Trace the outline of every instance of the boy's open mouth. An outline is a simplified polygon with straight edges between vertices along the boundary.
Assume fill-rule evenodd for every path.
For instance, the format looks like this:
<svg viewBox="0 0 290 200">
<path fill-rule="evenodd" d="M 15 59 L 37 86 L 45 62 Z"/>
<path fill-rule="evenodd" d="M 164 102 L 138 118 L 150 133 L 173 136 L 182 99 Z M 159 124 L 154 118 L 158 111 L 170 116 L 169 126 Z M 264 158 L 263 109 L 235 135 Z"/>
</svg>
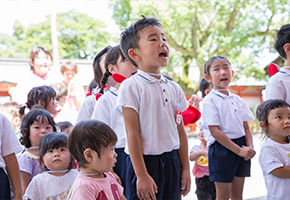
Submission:
<svg viewBox="0 0 290 200">
<path fill-rule="evenodd" d="M 166 51 L 162 51 L 164 52 L 159 53 L 159 57 L 168 57 L 168 53 Z"/>
<path fill-rule="evenodd" d="M 223 79 L 220 80 L 222 81 L 227 81 L 228 79 L 227 78 L 223 78 Z"/>
</svg>

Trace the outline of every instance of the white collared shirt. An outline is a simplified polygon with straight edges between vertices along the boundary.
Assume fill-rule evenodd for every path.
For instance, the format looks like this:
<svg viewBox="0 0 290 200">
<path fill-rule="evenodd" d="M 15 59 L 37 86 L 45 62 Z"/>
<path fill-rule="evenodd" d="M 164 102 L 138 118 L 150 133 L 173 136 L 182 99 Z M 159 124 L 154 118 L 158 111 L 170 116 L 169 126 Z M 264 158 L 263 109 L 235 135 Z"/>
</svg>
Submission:
<svg viewBox="0 0 290 200">
<path fill-rule="evenodd" d="M 237 95 L 233 94 L 228 90 L 228 96 L 216 90 L 212 89 L 210 93 L 204 98 L 203 103 L 201 114 L 202 114 L 202 129 L 209 130 L 208 126 L 219 126 L 220 129 L 228 138 L 233 139 L 239 138 L 245 135 L 245 131 L 243 126 L 243 122 L 250 121 L 254 120 L 254 116 L 248 107 L 245 101 Z M 207 138 L 207 145 L 209 146 L 215 142 L 215 138 L 211 135 L 210 136 L 206 135 L 205 138 Z M 209 131 L 204 133 L 206 134 L 210 133 Z"/>
<path fill-rule="evenodd" d="M 118 138 L 118 140 L 115 146 L 117 148 L 124 148 L 125 146 L 125 127 L 123 118 L 122 113 L 119 112 L 115 109 L 116 107 L 117 98 L 118 94 L 118 90 L 114 87 L 110 87 L 110 88 L 105 94 L 101 96 L 95 105 L 93 113 L 91 119 L 94 119 L 99 120 L 105 123 L 113 129 L 116 134 Z"/>
<path fill-rule="evenodd" d="M 289 105 L 290 103 L 290 70 L 283 68 L 282 69 L 270 78 L 266 86 L 266 100 L 273 99 L 280 99 L 285 100 Z"/>
<path fill-rule="evenodd" d="M 160 79 L 156 79 L 138 68 L 138 72 L 133 76 L 123 82 L 120 87 L 117 102 L 117 110 L 122 111 L 122 107 L 128 107 L 133 109 L 139 114 L 140 133 L 143 150 L 143 154 L 148 155 L 157 155 L 174 150 L 179 149 L 180 145 L 179 137 L 177 129 L 177 125 L 175 122 L 175 111 L 178 110 L 182 112 L 187 109 L 188 103 L 180 86 L 176 83 L 167 79 L 162 75 Z M 124 152 L 129 153 L 127 144 Z"/>
</svg>

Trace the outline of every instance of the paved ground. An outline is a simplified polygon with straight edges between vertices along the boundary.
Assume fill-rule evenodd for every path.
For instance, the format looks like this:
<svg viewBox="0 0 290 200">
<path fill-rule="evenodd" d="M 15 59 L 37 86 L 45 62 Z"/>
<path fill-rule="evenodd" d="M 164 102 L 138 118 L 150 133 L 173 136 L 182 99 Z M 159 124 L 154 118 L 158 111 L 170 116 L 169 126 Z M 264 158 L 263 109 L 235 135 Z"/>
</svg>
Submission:
<svg viewBox="0 0 290 200">
<path fill-rule="evenodd" d="M 262 140 L 262 136 L 259 134 L 255 134 L 253 138 L 254 140 L 254 144 L 257 155 L 252 159 L 251 176 L 252 177 L 246 178 L 243 195 L 244 199 L 251 200 L 265 200 L 266 198 L 266 188 L 265 186 L 261 168 L 258 161 L 258 157 L 260 150 L 261 145 L 263 141 Z M 181 199 L 185 200 L 197 200 L 197 198 L 195 194 L 195 184 L 193 174 L 192 176 L 192 185 L 190 193 L 185 197 Z M 199 140 L 197 138 L 193 137 L 189 137 L 189 150 L 193 145 L 198 144 L 199 144 Z M 191 162 L 191 171 L 195 162 Z"/>
</svg>

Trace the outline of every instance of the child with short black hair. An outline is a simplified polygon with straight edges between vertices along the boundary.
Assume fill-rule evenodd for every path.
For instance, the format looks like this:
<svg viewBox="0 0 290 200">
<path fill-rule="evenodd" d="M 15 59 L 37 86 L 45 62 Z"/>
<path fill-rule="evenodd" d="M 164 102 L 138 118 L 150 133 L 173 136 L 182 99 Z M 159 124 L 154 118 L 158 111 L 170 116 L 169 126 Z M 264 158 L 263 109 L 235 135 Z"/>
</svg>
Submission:
<svg viewBox="0 0 290 200">
<path fill-rule="evenodd" d="M 48 86 L 37 86 L 39 87 L 35 87 L 30 90 L 27 96 L 27 101 L 25 105 L 20 108 L 19 113 L 21 117 L 25 114 L 27 108 L 30 110 L 34 108 L 39 108 L 47 110 L 51 115 L 55 115 L 57 112 L 56 108 L 57 106 L 57 102 L 55 101 L 56 93 L 54 89 L 52 87 Z"/>
<path fill-rule="evenodd" d="M 75 125 L 68 139 L 68 147 L 70 152 L 77 162 L 80 168 L 80 172 L 72 186 L 68 199 L 76 200 L 81 199 L 112 199 L 116 200 L 125 199 L 122 186 L 117 182 L 111 171 L 115 164 L 117 155 L 114 150 L 115 145 L 117 141 L 117 137 L 113 130 L 109 126 L 102 122 L 97 120 L 88 120 L 86 121 L 82 121 Z"/>
<path fill-rule="evenodd" d="M 270 78 L 266 86 L 266 99 L 280 99 L 285 100 L 289 105 L 290 103 L 290 24 L 285 24 L 287 25 L 284 25 L 277 31 L 276 36 L 276 40 L 274 44 L 274 46 L 276 50 L 279 54 L 281 58 L 285 61 L 285 67 L 284 67 L 277 73 Z"/>
<path fill-rule="evenodd" d="M 253 144 L 251 131 L 247 122 L 254 120 L 253 114 L 252 114 L 245 101 L 238 96 L 230 92 L 228 88 L 234 73 L 227 58 L 220 56 L 216 56 L 209 59 L 204 66 L 205 78 L 213 87 L 211 91 L 204 99 L 201 114 L 202 112 L 202 128 L 209 129 L 211 135 L 206 139 L 209 147 L 208 153 L 209 161 L 209 170 L 210 180 L 215 182 L 216 190 L 216 199 L 242 199 L 244 182 L 245 177 L 250 176 L 250 160 L 255 154 Z"/>
<path fill-rule="evenodd" d="M 20 181 L 19 168 L 17 160 L 15 154 L 21 151 L 22 148 L 11 125 L 11 124 L 8 120 L 4 115 L 0 113 L 0 180 L 1 184 L 0 191 L 0 199 L 11 199 L 10 182 L 11 181 L 14 193 L 14 198 L 19 200 L 22 198 L 22 194 Z"/>
<path fill-rule="evenodd" d="M 29 199 L 33 200 L 40 199 L 66 199 L 72 185 L 78 173 L 77 171 L 72 169 L 73 167 L 73 159 L 67 147 L 67 135 L 62 133 L 51 133 L 42 137 L 40 141 L 39 148 L 39 153 L 40 163 L 44 165 L 45 171 L 35 176 L 32 180 L 28 186 L 24 195 L 24 199 Z"/>
<path fill-rule="evenodd" d="M 259 161 L 263 172 L 265 183 L 267 190 L 267 199 L 289 199 L 290 171 L 290 159 L 289 155 L 290 149 L 289 137 L 290 133 L 290 105 L 286 101 L 278 99 L 274 99 L 272 100 L 268 100 L 259 105 L 256 112 L 257 118 L 260 122 L 260 126 L 265 133 L 266 139 L 262 145 L 259 157 Z"/>
<path fill-rule="evenodd" d="M 187 136 L 184 127 L 181 113 L 188 108 L 188 103 L 180 86 L 176 83 L 165 78 L 161 73 L 161 68 L 167 66 L 169 61 L 169 48 L 160 23 L 155 17 L 149 18 L 143 17 L 121 33 L 121 48 L 123 53 L 128 60 L 138 68 L 137 73 L 129 78 L 122 82 L 118 93 L 117 108 L 123 115 L 127 134 L 125 151 L 130 157 L 127 161 L 127 174 L 126 197 L 129 199 L 181 199 L 181 195 L 185 196 L 190 190 L 190 173 L 188 155 L 188 145 Z"/>
<path fill-rule="evenodd" d="M 20 143 L 26 147 L 26 151 L 21 154 L 17 157 L 19 165 L 23 195 L 25 191 L 32 178 L 43 171 L 43 169 L 40 164 L 38 160 L 39 156 L 39 143 L 41 138 L 46 134 L 51 133 L 56 131 L 56 126 L 54 121 L 50 114 L 46 111 L 41 109 L 34 109 L 29 112 L 23 117 L 20 129 L 21 134 Z"/>
</svg>

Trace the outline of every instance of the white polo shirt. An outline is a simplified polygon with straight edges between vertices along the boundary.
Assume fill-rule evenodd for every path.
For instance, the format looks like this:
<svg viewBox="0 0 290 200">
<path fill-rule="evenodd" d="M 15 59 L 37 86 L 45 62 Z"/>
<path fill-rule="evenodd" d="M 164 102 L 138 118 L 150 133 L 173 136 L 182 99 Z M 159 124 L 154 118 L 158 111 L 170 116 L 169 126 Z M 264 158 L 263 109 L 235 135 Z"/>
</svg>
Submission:
<svg viewBox="0 0 290 200">
<path fill-rule="evenodd" d="M 180 86 L 176 83 L 167 79 L 163 76 L 159 79 L 153 77 L 141 70 L 139 70 L 136 74 L 123 82 L 122 83 L 119 89 L 119 93 L 117 101 L 117 109 L 122 112 L 122 106 L 134 109 L 139 114 L 140 131 L 143 153 L 145 155 L 157 155 L 179 149 L 180 145 L 179 137 L 177 129 L 177 125 L 175 122 L 175 111 L 177 110 L 182 112 L 188 108 L 188 103 Z M 124 152 L 129 153 L 127 144 Z"/>
<path fill-rule="evenodd" d="M 125 146 L 125 127 L 123 118 L 122 113 L 116 110 L 116 105 L 118 93 L 117 89 L 113 87 L 110 87 L 110 88 L 105 94 L 101 96 L 95 105 L 92 115 L 91 119 L 94 119 L 99 120 L 105 123 L 112 128 L 115 132 L 118 138 L 118 140 L 115 146 L 117 148 L 124 148 Z"/>
<path fill-rule="evenodd" d="M 255 119 L 252 113 L 248 107 L 245 101 L 237 95 L 233 94 L 228 90 L 228 96 L 216 90 L 212 89 L 210 93 L 204 98 L 203 103 L 201 114 L 202 114 L 202 128 L 206 130 L 210 125 L 214 126 L 218 126 L 221 130 L 228 138 L 233 139 L 239 138 L 245 135 L 245 131 L 243 126 L 243 122 L 247 121 L 251 121 Z M 207 145 L 209 146 L 215 142 L 215 138 L 211 135 L 210 136 L 206 135 L 205 138 L 207 138 Z M 204 134 L 210 133 L 209 131 Z"/>
<path fill-rule="evenodd" d="M 266 100 L 273 99 L 280 99 L 285 100 L 289 105 L 290 103 L 290 70 L 283 68 L 282 69 L 270 78 L 266 86 Z"/>
<path fill-rule="evenodd" d="M 3 158 L 4 157 L 8 155 L 13 153 L 17 154 L 19 152 L 23 150 L 23 149 L 18 140 L 14 130 L 11 124 L 8 120 L 4 115 L 0 113 L 0 168 L 2 168 L 6 167 L 5 162 Z"/>
</svg>

